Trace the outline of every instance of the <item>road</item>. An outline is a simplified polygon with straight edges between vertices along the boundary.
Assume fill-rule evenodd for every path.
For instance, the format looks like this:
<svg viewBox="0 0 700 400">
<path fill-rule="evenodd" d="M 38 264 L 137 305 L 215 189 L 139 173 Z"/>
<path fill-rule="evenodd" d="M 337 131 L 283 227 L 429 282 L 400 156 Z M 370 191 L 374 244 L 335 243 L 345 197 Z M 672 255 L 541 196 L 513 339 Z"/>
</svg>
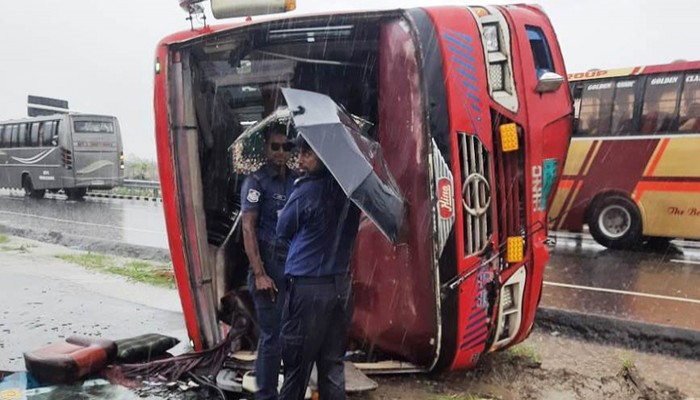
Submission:
<svg viewBox="0 0 700 400">
<path fill-rule="evenodd" d="M 123 201 L 111 199 L 89 198 L 82 202 L 67 201 L 63 195 L 47 195 L 46 199 L 38 200 L 26 199 L 21 191 L 0 189 L 0 224 L 19 228 L 44 230 L 48 229 L 80 237 L 97 238 L 102 240 L 167 249 L 168 247 L 164 218 L 161 202 L 143 201 Z"/>
<path fill-rule="evenodd" d="M 564 238 L 558 239 L 545 273 L 545 286 L 541 303 L 545 307 L 576 311 L 637 321 L 683 328 L 700 331 L 700 252 L 694 243 L 675 242 L 668 248 L 660 251 L 644 248 L 634 251 L 621 251 L 609 250 L 595 243 L 590 236 L 558 234 Z"/>
<path fill-rule="evenodd" d="M 187 340 L 179 299 L 175 290 L 128 282 L 123 278 L 113 275 L 91 272 L 81 267 L 57 259 L 55 255 L 76 252 L 64 247 L 41 243 L 25 239 L 12 239 L 11 243 L 5 243 L 0 251 L 0 290 L 2 301 L 0 309 L 0 370 L 24 370 L 22 353 L 62 339 L 72 335 L 97 336 L 112 339 L 120 339 L 147 333 L 159 333 L 177 337 L 186 344 Z"/>
<path fill-rule="evenodd" d="M 678 242 L 662 252 L 645 249 L 634 251 L 614 251 L 598 246 L 588 235 L 556 234 L 557 242 L 546 270 L 542 306 L 696 330 L 700 332 L 700 245 L 696 242 Z M 21 192 L 0 191 L 0 224 L 15 227 L 61 230 L 77 236 L 89 236 L 101 239 L 168 249 L 161 203 L 90 198 L 83 202 L 68 202 L 62 197 L 37 201 L 23 198 Z"/>
</svg>

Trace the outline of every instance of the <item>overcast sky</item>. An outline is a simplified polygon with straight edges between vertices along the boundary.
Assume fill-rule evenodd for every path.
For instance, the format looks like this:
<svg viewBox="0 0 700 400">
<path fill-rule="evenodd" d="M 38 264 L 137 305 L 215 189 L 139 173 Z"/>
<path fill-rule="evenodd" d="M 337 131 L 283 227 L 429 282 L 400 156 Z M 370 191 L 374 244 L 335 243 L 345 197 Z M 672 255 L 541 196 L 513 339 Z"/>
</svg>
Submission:
<svg viewBox="0 0 700 400">
<path fill-rule="evenodd" d="M 153 63 L 156 43 L 165 35 L 189 28 L 185 13 L 179 8 L 177 0 L 21 0 L 17 1 L 1 0 L 4 6 L 0 15 L 0 120 L 26 116 L 26 96 L 30 94 L 66 99 L 74 111 L 116 115 L 120 121 L 126 154 L 155 159 L 152 96 Z M 700 3 L 684 0 L 540 0 L 558 33 L 568 72 L 574 72 L 597 68 L 621 67 L 665 63 L 679 59 L 700 60 L 700 47 L 695 43 L 700 35 L 700 24 L 696 22 Z M 298 13 L 323 10 L 370 9 L 380 4 L 383 8 L 449 4 L 465 4 L 464 0 L 297 0 Z M 470 4 L 511 3 L 497 0 L 481 3 L 465 1 Z"/>
</svg>

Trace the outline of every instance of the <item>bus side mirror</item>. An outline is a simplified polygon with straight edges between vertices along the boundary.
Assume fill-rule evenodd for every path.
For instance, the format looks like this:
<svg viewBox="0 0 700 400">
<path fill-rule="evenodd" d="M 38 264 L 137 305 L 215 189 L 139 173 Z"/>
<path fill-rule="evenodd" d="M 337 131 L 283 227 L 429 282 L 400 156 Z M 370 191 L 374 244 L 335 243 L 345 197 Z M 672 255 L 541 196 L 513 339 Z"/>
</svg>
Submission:
<svg viewBox="0 0 700 400">
<path fill-rule="evenodd" d="M 560 75 L 556 73 L 552 72 L 545 72 L 539 77 L 537 85 L 535 89 L 538 93 L 544 93 L 556 91 L 560 87 L 564 81 L 564 78 Z"/>
<path fill-rule="evenodd" d="M 51 140 L 51 145 L 55 147 L 58 146 L 58 141 L 59 137 L 58 135 L 54 135 Z"/>
</svg>

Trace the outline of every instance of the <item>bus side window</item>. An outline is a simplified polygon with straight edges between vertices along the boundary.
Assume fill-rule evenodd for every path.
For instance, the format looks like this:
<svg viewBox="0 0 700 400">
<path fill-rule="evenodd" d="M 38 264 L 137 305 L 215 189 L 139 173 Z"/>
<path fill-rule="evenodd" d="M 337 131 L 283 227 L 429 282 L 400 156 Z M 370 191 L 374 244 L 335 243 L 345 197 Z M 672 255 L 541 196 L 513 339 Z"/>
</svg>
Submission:
<svg viewBox="0 0 700 400">
<path fill-rule="evenodd" d="M 43 146 L 52 146 L 52 143 L 51 143 L 53 135 L 55 122 L 53 121 L 46 121 L 43 125 L 43 134 L 41 138 L 42 147 Z"/>
<path fill-rule="evenodd" d="M 687 73 L 684 82 L 684 86 L 682 90 L 679 114 L 679 120 L 678 131 L 682 133 L 700 133 L 700 73 L 696 72 Z"/>
<path fill-rule="evenodd" d="M 574 111 L 573 134 L 576 135 L 578 134 L 580 115 L 581 104 L 582 88 L 583 87 L 581 83 L 572 83 L 570 86 L 570 90 L 572 95 Z"/>
<path fill-rule="evenodd" d="M 28 139 L 27 130 L 27 124 L 25 123 L 19 125 L 18 143 L 19 147 L 26 147 L 27 145 L 27 137 Z"/>
<path fill-rule="evenodd" d="M 11 147 L 19 147 L 19 126 L 17 125 L 12 125 Z"/>
<path fill-rule="evenodd" d="M 613 103 L 611 135 L 627 135 L 634 131 L 634 111 L 636 87 L 636 79 L 620 79 L 615 84 L 615 93 Z"/>
<path fill-rule="evenodd" d="M 681 76 L 678 74 L 663 74 L 648 77 L 643 100 L 642 115 L 640 129 L 642 134 L 668 133 L 677 117 L 677 109 L 676 105 L 681 84 Z"/>
<path fill-rule="evenodd" d="M 537 77 L 538 79 L 544 72 L 554 72 L 554 64 L 551 56 L 551 52 L 544 33 L 541 28 L 533 26 L 525 26 L 532 51 Z"/>
<path fill-rule="evenodd" d="M 38 147 L 39 145 L 39 122 L 34 122 L 31 124 L 30 133 L 30 145 L 34 147 Z"/>
<path fill-rule="evenodd" d="M 61 121 L 59 120 L 53 122 L 55 122 L 52 139 L 52 144 L 54 147 L 58 146 L 58 144 L 60 125 Z"/>
<path fill-rule="evenodd" d="M 580 109 L 578 129 L 579 136 L 604 136 L 609 134 L 610 130 L 610 124 L 612 117 L 612 100 L 614 89 L 612 81 L 591 81 L 584 84 Z"/>
</svg>

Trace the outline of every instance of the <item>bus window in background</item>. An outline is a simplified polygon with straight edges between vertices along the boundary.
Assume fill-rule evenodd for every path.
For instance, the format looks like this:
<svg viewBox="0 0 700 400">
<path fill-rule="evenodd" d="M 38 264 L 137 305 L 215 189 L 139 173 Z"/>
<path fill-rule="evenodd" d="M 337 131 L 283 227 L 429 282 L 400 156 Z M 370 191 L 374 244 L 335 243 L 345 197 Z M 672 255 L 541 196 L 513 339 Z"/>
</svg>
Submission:
<svg viewBox="0 0 700 400">
<path fill-rule="evenodd" d="M 18 147 L 19 145 L 19 126 L 17 125 L 12 125 L 11 128 L 11 147 Z"/>
<path fill-rule="evenodd" d="M 677 74 L 668 75 L 651 75 L 647 80 L 643 102 L 642 118 L 641 123 L 640 130 L 642 134 L 647 134 L 666 133 L 670 131 L 677 112 L 676 106 L 679 90 L 681 86 L 681 75 Z"/>
<path fill-rule="evenodd" d="M 27 142 L 27 136 L 28 138 L 27 131 L 27 124 L 20 124 L 19 127 L 18 142 L 18 146 L 21 147 L 25 147 L 28 145 Z"/>
<path fill-rule="evenodd" d="M 41 124 L 37 122 L 33 122 L 32 124 L 31 122 L 30 135 L 30 142 L 32 147 L 38 147 L 39 145 L 39 124 Z"/>
<path fill-rule="evenodd" d="M 52 139 L 54 132 L 55 121 L 48 121 L 43 124 L 43 134 L 41 140 L 42 146 L 52 146 Z"/>
<path fill-rule="evenodd" d="M 615 87 L 615 93 L 613 103 L 612 120 L 612 124 L 610 132 L 611 135 L 627 135 L 634 131 L 634 109 L 636 85 L 636 80 L 625 79 L 616 82 Z"/>
<path fill-rule="evenodd" d="M 579 135 L 588 136 L 602 136 L 609 134 L 612 114 L 612 101 L 614 90 L 613 82 L 609 81 L 585 84 L 581 100 L 578 130 Z"/>
<path fill-rule="evenodd" d="M 685 79 L 685 83 L 682 91 L 679 116 L 679 126 L 678 131 L 682 133 L 700 132 L 700 73 L 688 73 Z"/>
<path fill-rule="evenodd" d="M 0 125 L 0 148 L 4 147 L 4 126 L 2 125 Z"/>
</svg>

